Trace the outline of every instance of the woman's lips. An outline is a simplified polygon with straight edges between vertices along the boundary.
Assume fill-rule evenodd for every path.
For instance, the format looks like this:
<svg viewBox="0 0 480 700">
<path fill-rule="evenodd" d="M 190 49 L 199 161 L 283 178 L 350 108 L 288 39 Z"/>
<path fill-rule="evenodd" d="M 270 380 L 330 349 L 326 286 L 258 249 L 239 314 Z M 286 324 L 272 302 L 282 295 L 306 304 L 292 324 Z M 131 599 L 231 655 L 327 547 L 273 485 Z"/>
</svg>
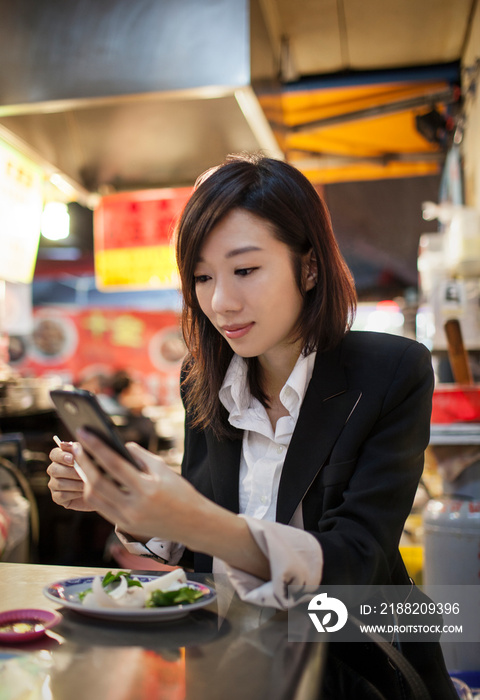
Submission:
<svg viewBox="0 0 480 700">
<path fill-rule="evenodd" d="M 243 325 L 227 326 L 222 329 L 228 339 L 237 339 L 242 337 L 246 335 L 254 325 L 253 323 Z"/>
</svg>

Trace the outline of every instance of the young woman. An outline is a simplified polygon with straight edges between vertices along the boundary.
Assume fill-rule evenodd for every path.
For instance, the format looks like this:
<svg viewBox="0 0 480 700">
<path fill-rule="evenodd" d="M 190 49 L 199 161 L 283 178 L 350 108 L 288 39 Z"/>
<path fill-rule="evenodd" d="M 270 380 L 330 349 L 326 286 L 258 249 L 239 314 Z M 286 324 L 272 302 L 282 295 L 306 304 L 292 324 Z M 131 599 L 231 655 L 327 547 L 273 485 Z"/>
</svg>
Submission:
<svg viewBox="0 0 480 700">
<path fill-rule="evenodd" d="M 185 444 L 182 478 L 166 468 L 158 457 L 132 444 L 130 450 L 145 467 L 144 473 L 133 469 L 88 432 L 78 436 L 117 483 L 107 479 L 92 463 L 78 444 L 52 450 L 49 471 L 53 500 L 67 508 L 96 511 L 113 523 L 129 551 L 160 556 L 171 564 L 189 561 L 196 571 L 226 570 L 241 597 L 257 604 L 289 607 L 288 584 L 410 584 L 398 547 L 404 523 L 410 511 L 423 466 L 423 454 L 428 443 L 433 377 L 430 355 L 423 345 L 398 336 L 350 331 L 356 303 L 353 281 L 335 241 L 327 209 L 308 180 L 287 163 L 262 157 L 232 157 L 200 178 L 177 228 L 177 256 L 184 300 L 183 331 L 189 353 L 183 369 L 181 387 L 186 413 Z M 447 678 L 440 655 L 435 662 L 440 677 Z M 79 464 L 83 481 L 72 467 L 73 455 Z"/>
</svg>

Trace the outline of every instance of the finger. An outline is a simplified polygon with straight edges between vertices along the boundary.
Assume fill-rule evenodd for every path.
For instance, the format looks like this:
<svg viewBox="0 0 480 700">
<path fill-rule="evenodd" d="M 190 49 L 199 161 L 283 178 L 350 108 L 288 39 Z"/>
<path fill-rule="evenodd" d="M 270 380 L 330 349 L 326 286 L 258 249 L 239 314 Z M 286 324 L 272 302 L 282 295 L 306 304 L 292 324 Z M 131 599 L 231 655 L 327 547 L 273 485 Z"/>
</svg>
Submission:
<svg viewBox="0 0 480 700">
<path fill-rule="evenodd" d="M 143 456 L 148 459 L 148 458 L 152 453 L 148 450 L 137 443 L 131 441 L 126 443 L 126 446 L 129 451 L 136 456 L 141 457 Z"/>
<path fill-rule="evenodd" d="M 136 463 L 140 465 L 145 473 L 155 477 L 163 476 L 166 470 L 170 470 L 170 469 L 163 459 L 158 455 L 154 454 L 150 451 L 133 442 L 130 442 L 125 445 L 132 455 Z"/>
<path fill-rule="evenodd" d="M 112 521 L 112 518 L 118 519 L 121 515 L 122 511 L 127 507 L 130 493 L 115 475 L 115 482 L 109 474 L 104 475 L 91 459 L 80 444 L 76 444 L 74 449 L 76 461 L 78 462 L 80 473 L 82 474 L 85 487 L 84 498 L 86 502 L 108 520 Z M 98 456 L 98 451 L 94 451 L 95 458 L 100 463 Z M 122 458 L 118 458 L 120 462 Z"/>
<path fill-rule="evenodd" d="M 50 489 L 57 491 L 71 492 L 82 493 L 84 489 L 84 483 L 79 477 L 75 480 L 55 475 L 56 476 L 50 476 L 50 479 L 48 483 Z"/>
<path fill-rule="evenodd" d="M 70 509 L 81 512 L 92 512 L 93 510 L 85 501 L 82 497 L 78 497 L 78 495 L 70 494 L 70 496 L 67 494 L 62 492 L 60 494 L 52 492 L 52 499 L 57 505 L 61 506 L 66 509 Z"/>
<path fill-rule="evenodd" d="M 73 466 L 66 466 L 57 462 L 53 462 L 47 467 L 46 472 L 50 477 L 58 479 L 67 480 L 70 482 L 77 482 L 81 484 L 82 482 L 79 476 Z"/>
<path fill-rule="evenodd" d="M 127 442 L 126 445 L 127 450 L 131 453 L 135 460 L 145 471 L 148 471 L 148 467 L 147 465 L 149 460 L 152 456 L 152 453 L 138 444 L 134 442 Z"/>
<path fill-rule="evenodd" d="M 63 449 L 62 446 L 63 445 L 65 449 L 65 451 L 71 451 L 71 449 L 72 443 L 70 442 L 60 440 L 60 439 L 57 435 L 53 435 L 53 439 L 57 446 L 61 449 Z"/>
<path fill-rule="evenodd" d="M 162 458 L 139 445 L 133 442 L 130 442 L 125 445 L 134 459 L 135 463 L 141 467 L 141 471 L 147 474 L 154 475 L 161 472 L 163 468 L 168 468 Z"/>
<path fill-rule="evenodd" d="M 59 505 L 67 508 L 71 507 L 73 503 L 79 502 L 83 502 L 83 493 L 81 497 L 77 492 L 63 491 L 54 490 L 51 489 L 52 500 Z"/>
<path fill-rule="evenodd" d="M 51 461 L 71 466 L 73 466 L 74 462 L 74 457 L 71 451 L 65 451 L 58 447 L 51 449 L 49 456 Z M 73 444 L 71 447 L 73 452 Z"/>
<path fill-rule="evenodd" d="M 124 487 L 129 491 L 138 489 L 139 485 L 139 476 L 141 472 L 134 467 L 114 451 L 107 446 L 103 441 L 87 431 L 79 430 L 78 434 L 89 453 L 95 455 L 95 460 L 118 485 Z M 76 448 L 74 452 L 77 462 L 78 460 Z M 90 459 L 90 463 L 87 467 L 93 466 Z M 83 469 L 83 461 L 81 465 Z"/>
<path fill-rule="evenodd" d="M 55 435 L 54 434 L 53 439 L 59 449 L 60 449 L 64 452 L 69 453 L 73 453 L 73 446 L 75 444 L 71 441 L 62 441 L 58 438 L 59 437 Z"/>
</svg>

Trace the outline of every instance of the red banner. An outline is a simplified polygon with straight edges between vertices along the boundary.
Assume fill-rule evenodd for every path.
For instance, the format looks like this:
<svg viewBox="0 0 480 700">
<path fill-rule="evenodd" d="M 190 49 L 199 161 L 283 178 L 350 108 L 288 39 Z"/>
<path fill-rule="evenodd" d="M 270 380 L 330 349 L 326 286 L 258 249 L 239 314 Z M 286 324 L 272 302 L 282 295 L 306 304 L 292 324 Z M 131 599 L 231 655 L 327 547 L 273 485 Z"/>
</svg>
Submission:
<svg viewBox="0 0 480 700">
<path fill-rule="evenodd" d="M 94 237 L 96 282 L 99 289 L 105 290 L 123 288 L 145 289 L 160 288 L 176 288 L 178 284 L 177 271 L 172 244 L 172 236 L 175 224 L 184 206 L 192 192 L 192 188 L 167 189 L 125 192 L 103 197 L 94 214 Z"/>
</svg>

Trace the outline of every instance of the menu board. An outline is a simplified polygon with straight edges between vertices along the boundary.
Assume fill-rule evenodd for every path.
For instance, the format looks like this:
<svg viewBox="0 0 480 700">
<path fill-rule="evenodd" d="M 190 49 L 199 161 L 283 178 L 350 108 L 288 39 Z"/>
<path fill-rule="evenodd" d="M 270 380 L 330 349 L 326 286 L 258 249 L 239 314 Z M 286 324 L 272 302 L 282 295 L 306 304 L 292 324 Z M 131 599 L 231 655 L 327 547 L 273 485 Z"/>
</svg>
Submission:
<svg viewBox="0 0 480 700">
<path fill-rule="evenodd" d="M 43 201 L 43 173 L 39 166 L 0 141 L 0 279 L 12 282 L 30 283 L 33 278 L 39 242 Z"/>
<path fill-rule="evenodd" d="M 94 213 L 94 244 L 96 286 L 103 291 L 123 289 L 140 289 L 178 288 L 178 276 L 172 242 L 172 238 L 176 222 L 192 192 L 192 188 L 171 188 L 128 192 L 104 196 Z"/>
</svg>

